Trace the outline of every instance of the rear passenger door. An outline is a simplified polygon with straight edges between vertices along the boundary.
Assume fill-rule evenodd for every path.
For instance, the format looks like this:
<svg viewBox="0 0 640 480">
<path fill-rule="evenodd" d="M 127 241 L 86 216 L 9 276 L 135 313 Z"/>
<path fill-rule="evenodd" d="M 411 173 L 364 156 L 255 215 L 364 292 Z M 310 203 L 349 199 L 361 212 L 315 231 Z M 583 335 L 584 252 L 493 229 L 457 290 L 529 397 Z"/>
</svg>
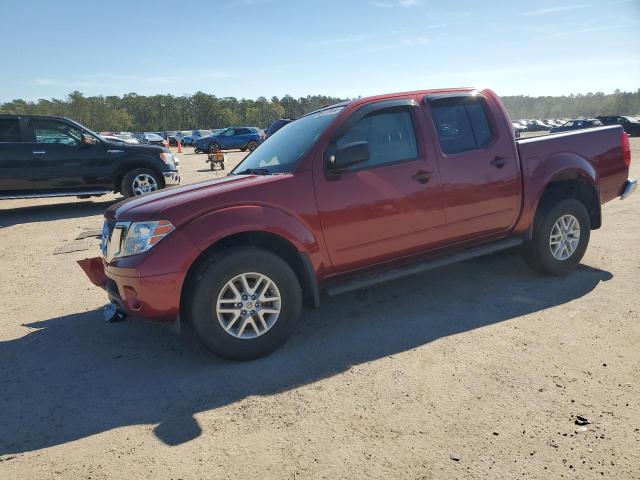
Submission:
<svg viewBox="0 0 640 480">
<path fill-rule="evenodd" d="M 29 190 L 32 188 L 31 177 L 31 171 L 33 155 L 31 147 L 29 144 L 22 142 L 21 130 L 24 130 L 24 119 L 17 117 L 0 118 L 0 192 L 6 193 Z"/>
<path fill-rule="evenodd" d="M 478 95 L 465 94 L 448 96 L 436 95 L 425 97 L 423 104 L 429 113 L 439 146 L 438 153 L 445 211 L 447 243 L 454 243 L 504 233 L 512 227 L 519 216 L 521 188 L 519 163 L 512 130 L 495 98 Z"/>
</svg>

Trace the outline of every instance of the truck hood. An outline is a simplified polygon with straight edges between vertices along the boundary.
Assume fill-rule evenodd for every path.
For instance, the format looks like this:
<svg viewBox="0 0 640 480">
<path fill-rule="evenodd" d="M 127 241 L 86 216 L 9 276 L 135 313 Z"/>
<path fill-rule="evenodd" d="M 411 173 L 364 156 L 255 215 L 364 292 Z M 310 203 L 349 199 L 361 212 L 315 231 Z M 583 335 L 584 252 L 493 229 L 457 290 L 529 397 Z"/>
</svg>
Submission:
<svg viewBox="0 0 640 480">
<path fill-rule="evenodd" d="M 166 219 L 172 222 L 176 227 L 189 221 L 193 218 L 230 204 L 237 204 L 239 191 L 252 190 L 261 185 L 282 180 L 291 174 L 277 174 L 273 175 L 233 175 L 203 182 L 165 189 L 125 200 L 110 206 L 105 213 L 105 218 L 116 221 L 140 221 Z M 255 193 L 245 195 L 247 199 L 255 197 Z M 244 192 L 240 196 L 245 197 Z"/>
</svg>

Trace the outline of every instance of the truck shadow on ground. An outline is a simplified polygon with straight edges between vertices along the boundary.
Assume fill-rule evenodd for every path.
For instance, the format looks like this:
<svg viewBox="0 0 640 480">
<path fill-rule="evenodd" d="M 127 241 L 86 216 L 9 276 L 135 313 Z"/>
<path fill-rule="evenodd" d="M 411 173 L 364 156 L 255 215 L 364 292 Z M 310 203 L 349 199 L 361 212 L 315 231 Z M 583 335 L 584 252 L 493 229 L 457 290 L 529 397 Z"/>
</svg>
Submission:
<svg viewBox="0 0 640 480">
<path fill-rule="evenodd" d="M 106 324 L 99 309 L 29 324 L 37 330 L 21 338 L 0 343 L 0 454 L 15 454 L 57 445 L 127 425 L 157 424 L 153 433 L 167 445 L 177 445 L 198 437 L 202 431 L 193 414 L 229 405 L 251 395 L 271 395 L 341 373 L 352 366 L 418 347 L 428 348 L 429 343 L 439 338 L 462 333 L 569 302 L 587 294 L 612 277 L 611 273 L 582 265 L 567 278 L 539 278 L 528 270 L 518 256 L 501 254 L 445 268 L 375 287 L 367 302 L 352 294 L 326 299 L 320 309 L 306 315 L 292 339 L 273 355 L 251 362 L 239 363 L 225 361 L 205 352 L 190 335 L 176 335 L 163 328 L 140 321 Z M 527 318 L 528 322 L 536 321 L 536 316 Z"/>
<path fill-rule="evenodd" d="M 35 205 L 22 207 L 0 209 L 0 228 L 29 223 L 45 222 L 55 220 L 79 218 L 103 214 L 106 209 L 116 202 L 123 199 L 118 197 L 105 200 L 94 200 L 66 202 L 61 201 L 60 203 Z M 100 221 L 98 228 L 100 227 L 102 222 Z"/>
</svg>

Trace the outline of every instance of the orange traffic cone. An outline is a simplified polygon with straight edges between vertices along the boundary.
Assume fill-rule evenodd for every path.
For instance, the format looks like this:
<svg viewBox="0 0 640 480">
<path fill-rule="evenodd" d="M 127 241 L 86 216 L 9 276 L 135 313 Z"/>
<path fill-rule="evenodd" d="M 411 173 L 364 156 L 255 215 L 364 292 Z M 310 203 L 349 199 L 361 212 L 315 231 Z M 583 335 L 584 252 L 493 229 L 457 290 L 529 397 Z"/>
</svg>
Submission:
<svg viewBox="0 0 640 480">
<path fill-rule="evenodd" d="M 182 153 L 182 149 L 180 140 L 178 140 L 177 145 L 177 153 Z"/>
</svg>

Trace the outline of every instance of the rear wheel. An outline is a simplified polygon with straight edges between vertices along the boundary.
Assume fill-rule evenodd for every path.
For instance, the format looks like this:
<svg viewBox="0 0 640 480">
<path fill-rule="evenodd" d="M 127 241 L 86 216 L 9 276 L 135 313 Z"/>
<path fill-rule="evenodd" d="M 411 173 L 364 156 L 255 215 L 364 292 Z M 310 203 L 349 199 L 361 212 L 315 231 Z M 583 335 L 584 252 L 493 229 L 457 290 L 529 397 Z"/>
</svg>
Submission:
<svg viewBox="0 0 640 480">
<path fill-rule="evenodd" d="M 250 141 L 247 146 L 247 147 L 251 152 L 257 148 L 258 144 L 256 141 Z"/>
<path fill-rule="evenodd" d="M 124 197 L 127 198 L 137 196 L 155 191 L 162 187 L 160 176 L 152 170 L 147 168 L 137 168 L 124 175 L 122 181 L 120 190 Z"/>
<path fill-rule="evenodd" d="M 535 270 L 546 275 L 566 275 L 577 266 L 584 255 L 590 238 L 590 218 L 586 208 L 582 203 L 574 199 L 564 199 L 554 205 L 542 206 L 534 221 L 534 230 L 532 239 L 525 248 L 524 255 L 526 262 Z"/>
<path fill-rule="evenodd" d="M 210 258 L 198 272 L 188 314 L 190 320 L 203 344 L 211 351 L 223 357 L 236 360 L 247 360 L 261 357 L 277 349 L 292 333 L 300 315 L 302 302 L 302 294 L 299 282 L 291 267 L 280 257 L 268 251 L 251 247 L 239 247 L 227 250 Z"/>
</svg>

